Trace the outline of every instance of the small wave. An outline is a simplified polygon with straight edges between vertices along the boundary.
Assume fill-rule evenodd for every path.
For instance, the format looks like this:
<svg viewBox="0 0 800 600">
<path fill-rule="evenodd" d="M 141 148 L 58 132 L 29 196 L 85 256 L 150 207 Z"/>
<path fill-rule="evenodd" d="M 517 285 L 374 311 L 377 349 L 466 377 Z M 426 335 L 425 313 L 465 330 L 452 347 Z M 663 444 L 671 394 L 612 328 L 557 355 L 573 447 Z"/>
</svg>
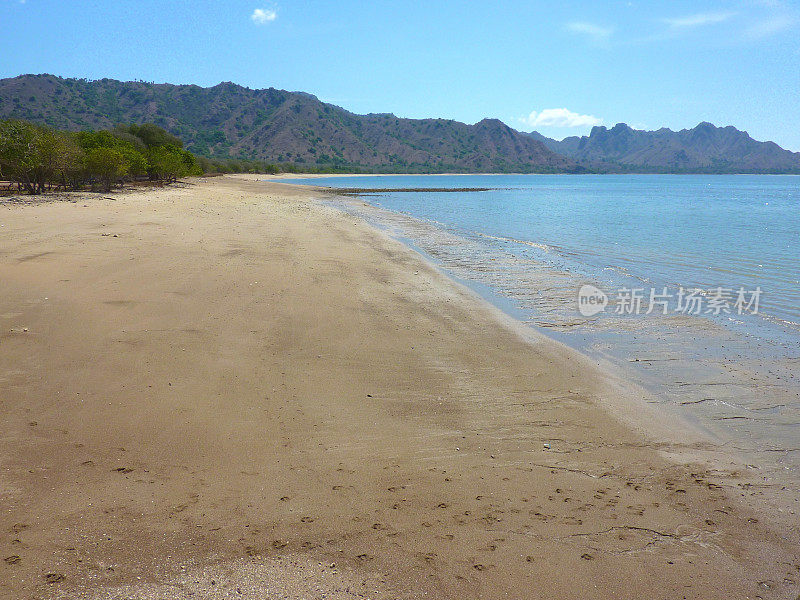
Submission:
<svg viewBox="0 0 800 600">
<path fill-rule="evenodd" d="M 498 241 L 514 243 L 533 247 L 548 252 L 557 252 L 557 247 L 539 242 L 535 242 L 517 239 L 508 237 L 496 236 L 479 232 L 475 232 L 477 236 L 487 239 Z"/>
<path fill-rule="evenodd" d="M 796 330 L 800 331 L 800 322 L 796 322 L 791 320 L 777 317 L 767 314 L 759 312 L 758 316 L 767 321 L 774 323 Z"/>
<path fill-rule="evenodd" d="M 642 283 L 648 284 L 652 284 L 653 282 L 650 278 L 644 277 L 646 276 L 637 275 L 633 273 L 625 267 L 621 266 L 613 265 L 611 266 L 607 266 L 602 269 L 605 271 L 610 271 L 616 273 L 625 277 L 637 280 Z"/>
</svg>

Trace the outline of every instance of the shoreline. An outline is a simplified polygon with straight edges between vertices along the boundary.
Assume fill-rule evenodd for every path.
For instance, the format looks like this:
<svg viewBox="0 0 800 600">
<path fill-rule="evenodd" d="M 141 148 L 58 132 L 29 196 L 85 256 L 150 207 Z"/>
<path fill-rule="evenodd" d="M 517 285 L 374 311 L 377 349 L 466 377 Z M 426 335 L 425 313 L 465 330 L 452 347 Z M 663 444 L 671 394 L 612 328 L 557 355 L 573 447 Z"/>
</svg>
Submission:
<svg viewBox="0 0 800 600">
<path fill-rule="evenodd" d="M 483 284 L 459 278 L 433 257 L 409 239 L 399 238 L 393 235 L 386 228 L 370 223 L 390 240 L 398 242 L 402 244 L 466 293 L 472 296 L 474 302 L 492 313 L 497 322 L 511 330 L 532 346 L 544 343 L 550 344 L 552 350 L 563 356 L 565 360 L 574 360 L 581 363 L 581 368 L 601 373 L 607 377 L 609 389 L 605 403 L 606 408 L 622 419 L 629 426 L 641 432 L 652 440 L 689 445 L 711 441 L 708 434 L 701 431 L 698 427 L 676 415 L 669 414 L 669 418 L 677 420 L 684 427 L 677 431 L 669 424 L 656 417 L 665 415 L 659 408 L 642 403 L 642 396 L 650 395 L 649 391 L 629 381 L 618 367 L 607 361 L 602 365 L 576 347 L 570 345 L 550 335 L 541 328 L 530 326 L 519 318 L 520 314 L 514 314 L 512 302 L 493 290 L 487 289 L 483 294 L 478 287 Z M 359 200 L 343 193 L 340 197 L 343 203 L 361 204 Z M 493 300 L 506 299 L 508 307 L 503 307 Z M 328 188 L 310 188 L 328 193 Z M 388 209 L 379 209 L 370 205 L 371 210 L 383 211 Z M 613 402 L 610 396 L 621 396 Z M 689 462 L 691 458 L 687 457 L 682 462 Z"/>
<path fill-rule="evenodd" d="M 447 249 L 471 244 L 462 235 L 435 221 L 431 224 L 408 213 L 383 207 L 380 202 L 354 199 L 346 192 L 330 202 L 384 230 L 479 296 L 525 326 L 576 351 L 635 387 L 638 400 L 631 405 L 622 404 L 629 414 L 628 423 L 659 437 L 653 422 L 679 424 L 678 429 L 691 431 L 717 450 L 717 462 L 724 462 L 724 456 L 734 458 L 741 469 L 759 470 L 762 476 L 761 485 L 767 482 L 778 491 L 774 500 L 779 510 L 796 511 L 798 499 L 797 476 L 799 463 L 792 459 L 793 445 L 788 433 L 779 430 L 788 416 L 750 432 L 727 426 L 726 418 L 758 421 L 756 411 L 772 406 L 781 407 L 791 399 L 792 388 L 759 393 L 760 386 L 772 383 L 764 378 L 771 365 L 775 372 L 773 378 L 780 379 L 778 369 L 785 368 L 781 357 L 768 354 L 752 357 L 724 358 L 715 354 L 693 364 L 644 341 L 673 333 L 665 323 L 647 322 L 632 336 L 631 326 L 621 322 L 613 326 L 583 328 L 574 321 L 566 331 L 557 330 L 565 316 L 541 316 L 529 305 L 520 302 L 517 289 L 497 287 L 498 272 L 486 279 L 480 276 L 502 257 L 489 258 L 489 263 L 474 254 L 475 248 L 461 253 Z M 733 402 L 744 394 L 758 394 L 761 400 L 753 410 L 724 402 L 719 409 L 695 411 L 687 407 L 709 400 L 715 405 L 715 394 L 680 393 L 669 388 L 672 381 L 696 382 L 700 386 L 726 379 L 735 391 L 724 390 Z M 742 344 L 752 332 L 726 329 L 722 324 L 700 318 L 686 317 L 694 322 L 682 324 L 689 332 L 683 342 L 688 349 L 695 339 L 722 346 Z M 674 368 L 652 368 L 653 360 L 639 360 L 641 355 L 675 361 Z M 309 183 L 301 183 L 309 188 L 334 197 L 339 188 L 317 187 Z M 549 289 L 555 282 L 544 280 L 538 283 Z M 658 420 L 648 416 L 654 409 L 662 417 Z M 583 279 L 595 285 L 602 286 L 600 282 Z M 470 260 L 476 261 L 471 271 Z"/>
<path fill-rule="evenodd" d="M 84 207 L 52 204 L 13 208 L 7 214 L 0 272 L 9 283 L 2 295 L 8 352 L 0 361 L 5 376 L 0 386 L 9 396 L 7 436 L 0 447 L 8 506 L 0 548 L 21 562 L 3 565 L 0 592 L 93 598 L 121 588 L 130 598 L 147 598 L 164 584 L 202 592 L 201 584 L 181 580 L 181 572 L 226 565 L 219 582 L 251 581 L 256 565 L 263 580 L 287 571 L 283 560 L 300 561 L 289 570 L 295 583 L 309 575 L 320 586 L 327 571 L 371 597 L 502 597 L 522 588 L 542 597 L 637 597 L 669 591 L 709 597 L 783 596 L 797 578 L 790 543 L 796 535 L 776 519 L 758 518 L 734 496 L 751 484 L 745 475 L 696 464 L 697 440 L 652 442 L 619 423 L 606 402 L 636 391 L 564 346 L 521 324 L 442 273 L 418 254 L 361 220 L 316 203 L 315 193 L 228 175 L 181 189 L 129 194 Z M 675 451 L 694 457 L 691 469 L 662 459 Z M 50 585 L 41 569 L 65 576 Z M 160 570 L 140 554 L 146 547 Z"/>
</svg>

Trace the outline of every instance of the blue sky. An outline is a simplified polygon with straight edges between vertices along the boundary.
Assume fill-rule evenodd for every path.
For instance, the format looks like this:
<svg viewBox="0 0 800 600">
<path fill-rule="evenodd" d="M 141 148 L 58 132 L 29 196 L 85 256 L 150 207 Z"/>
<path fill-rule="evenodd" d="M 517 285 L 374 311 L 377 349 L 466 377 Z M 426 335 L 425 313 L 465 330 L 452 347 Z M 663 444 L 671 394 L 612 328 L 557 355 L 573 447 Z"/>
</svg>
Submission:
<svg viewBox="0 0 800 600">
<path fill-rule="evenodd" d="M 66 76 L 212 85 L 227 80 L 254 88 L 271 87 L 305 91 L 355 112 L 391 112 L 404 117 L 446 117 L 471 123 L 493 116 L 520 130 L 536 130 L 555 137 L 588 133 L 592 125 L 625 122 L 637 128 L 689 128 L 704 120 L 745 129 L 756 139 L 769 139 L 793 150 L 800 150 L 800 3 L 781 0 L 643 2 L 639 1 L 579 2 L 429 2 L 254 0 L 205 1 L 161 0 L 0 0 L 0 77 L 46 72 Z"/>
</svg>

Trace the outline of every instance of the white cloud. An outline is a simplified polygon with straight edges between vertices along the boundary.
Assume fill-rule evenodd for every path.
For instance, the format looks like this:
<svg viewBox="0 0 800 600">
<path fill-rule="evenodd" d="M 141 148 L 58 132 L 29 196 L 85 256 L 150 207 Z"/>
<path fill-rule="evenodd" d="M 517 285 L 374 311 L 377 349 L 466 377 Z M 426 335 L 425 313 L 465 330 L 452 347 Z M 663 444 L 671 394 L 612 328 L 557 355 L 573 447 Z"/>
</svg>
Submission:
<svg viewBox="0 0 800 600">
<path fill-rule="evenodd" d="M 613 29 L 588 22 L 570 22 L 566 27 L 568 31 L 575 33 L 587 35 L 592 38 L 599 41 L 608 39 L 613 33 Z"/>
<path fill-rule="evenodd" d="M 584 115 L 573 112 L 565 108 L 553 108 L 549 109 L 545 109 L 540 112 L 531 112 L 529 116 L 521 120 L 531 127 L 565 127 L 569 128 L 593 126 L 602 124 L 604 120 L 591 115 Z"/>
<path fill-rule="evenodd" d="M 250 18 L 255 24 L 260 25 L 264 25 L 268 23 L 276 20 L 277 16 L 277 11 L 270 9 L 262 9 L 256 8 L 253 12 Z"/>
<path fill-rule="evenodd" d="M 676 18 L 669 18 L 662 20 L 673 28 L 690 28 L 720 23 L 729 19 L 735 15 L 735 13 L 729 12 L 717 12 L 713 13 L 702 13 Z"/>
</svg>

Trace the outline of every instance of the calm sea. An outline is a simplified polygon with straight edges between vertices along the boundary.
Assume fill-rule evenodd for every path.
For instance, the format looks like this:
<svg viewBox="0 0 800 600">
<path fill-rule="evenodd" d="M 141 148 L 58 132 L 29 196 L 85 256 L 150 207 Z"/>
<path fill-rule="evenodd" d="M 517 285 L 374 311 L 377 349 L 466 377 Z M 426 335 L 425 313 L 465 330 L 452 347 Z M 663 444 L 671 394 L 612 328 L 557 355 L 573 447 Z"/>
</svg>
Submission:
<svg viewBox="0 0 800 600">
<path fill-rule="evenodd" d="M 606 175 L 491 175 L 403 176 L 336 177 L 293 181 L 318 186 L 389 189 L 339 204 L 409 243 L 514 316 L 596 358 L 611 361 L 652 393 L 648 401 L 668 405 L 721 441 L 752 457 L 753 466 L 800 484 L 800 192 L 800 176 Z M 589 316 L 579 309 L 579 289 L 591 284 L 609 300 L 605 309 Z M 492 188 L 481 192 L 391 191 L 400 188 L 474 188 Z"/>
</svg>

